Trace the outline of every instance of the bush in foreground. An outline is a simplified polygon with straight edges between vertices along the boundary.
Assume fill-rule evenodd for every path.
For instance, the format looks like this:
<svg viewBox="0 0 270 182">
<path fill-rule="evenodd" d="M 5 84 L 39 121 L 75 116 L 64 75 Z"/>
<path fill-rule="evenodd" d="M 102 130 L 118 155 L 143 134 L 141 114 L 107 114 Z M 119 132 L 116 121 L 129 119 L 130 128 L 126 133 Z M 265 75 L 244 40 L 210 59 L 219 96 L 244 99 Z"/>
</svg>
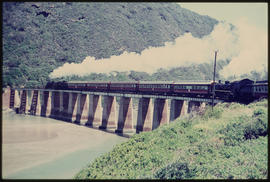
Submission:
<svg viewBox="0 0 270 182">
<path fill-rule="evenodd" d="M 210 112 L 211 108 L 207 108 L 204 115 L 195 115 L 191 118 L 183 118 L 162 126 L 151 132 L 145 132 L 135 135 L 126 142 L 118 145 L 110 152 L 98 158 L 75 176 L 78 179 L 141 179 L 145 178 L 150 179 L 266 179 L 268 171 L 267 165 L 268 157 L 267 146 L 268 140 L 267 136 L 268 130 L 266 100 L 246 106 L 238 104 L 220 104 L 215 107 L 212 115 Z"/>
</svg>

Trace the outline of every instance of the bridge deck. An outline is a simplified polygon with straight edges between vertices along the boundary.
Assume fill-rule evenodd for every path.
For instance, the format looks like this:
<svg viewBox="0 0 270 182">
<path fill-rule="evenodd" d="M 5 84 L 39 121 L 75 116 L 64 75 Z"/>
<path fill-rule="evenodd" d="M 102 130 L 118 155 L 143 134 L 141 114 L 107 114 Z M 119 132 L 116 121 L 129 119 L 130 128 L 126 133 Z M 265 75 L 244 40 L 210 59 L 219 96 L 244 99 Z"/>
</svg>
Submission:
<svg viewBox="0 0 270 182">
<path fill-rule="evenodd" d="M 171 99 L 180 100 L 191 101 L 208 102 L 212 102 L 212 99 L 206 98 L 185 97 L 178 96 L 164 95 L 145 94 L 139 94 L 123 93 L 107 92 L 103 92 L 85 91 L 65 90 L 61 90 L 45 89 L 32 89 L 18 88 L 14 88 L 17 90 L 35 90 L 46 91 L 63 92 L 67 92 L 83 94 L 90 94 L 94 95 L 111 96 L 124 97 L 141 98 L 152 98 Z M 216 99 L 214 99 L 214 103 L 217 103 L 224 102 L 224 100 Z"/>
</svg>

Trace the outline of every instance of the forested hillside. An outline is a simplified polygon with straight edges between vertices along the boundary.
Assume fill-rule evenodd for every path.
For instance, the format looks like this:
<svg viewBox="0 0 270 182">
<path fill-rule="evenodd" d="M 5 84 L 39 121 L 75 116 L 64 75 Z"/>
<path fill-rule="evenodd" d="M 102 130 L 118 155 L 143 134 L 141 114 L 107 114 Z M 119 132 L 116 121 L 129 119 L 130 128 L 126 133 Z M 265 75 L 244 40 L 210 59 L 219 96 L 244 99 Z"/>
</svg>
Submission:
<svg viewBox="0 0 270 182">
<path fill-rule="evenodd" d="M 74 62 L 79 63 L 87 56 L 92 56 L 97 59 L 108 58 L 113 55 L 119 55 L 126 51 L 139 53 L 146 48 L 150 47 L 162 46 L 165 42 L 173 40 L 184 33 L 189 32 L 195 37 L 201 38 L 205 35 L 208 35 L 213 29 L 214 25 L 218 23 L 215 19 L 197 14 L 181 7 L 177 4 L 173 3 L 85 3 L 59 2 L 55 3 L 51 2 L 27 2 L 23 3 L 11 2 L 4 2 L 2 7 L 3 23 L 2 27 L 3 47 L 3 87 L 8 85 L 13 86 L 41 86 L 50 80 L 48 75 L 56 68 L 66 63 Z M 158 80 L 160 75 L 158 71 L 156 75 Z M 153 74 L 151 79 L 156 79 Z M 136 78 L 141 76 L 136 74 Z"/>
</svg>

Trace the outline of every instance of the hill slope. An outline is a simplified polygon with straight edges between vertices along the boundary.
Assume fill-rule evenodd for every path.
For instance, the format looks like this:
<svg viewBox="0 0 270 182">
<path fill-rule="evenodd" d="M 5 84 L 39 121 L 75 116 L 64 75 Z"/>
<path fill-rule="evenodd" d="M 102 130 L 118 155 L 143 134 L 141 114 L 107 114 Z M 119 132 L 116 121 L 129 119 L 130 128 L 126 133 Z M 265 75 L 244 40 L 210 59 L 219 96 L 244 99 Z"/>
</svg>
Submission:
<svg viewBox="0 0 270 182">
<path fill-rule="evenodd" d="M 5 2 L 3 5 L 3 35 L 3 86 L 10 85 L 25 85 L 27 86 L 44 85 L 49 79 L 48 75 L 57 67 L 65 63 L 80 62 L 87 56 L 92 56 L 97 59 L 102 58 L 107 58 L 113 55 L 119 55 L 125 51 L 141 53 L 140 52 L 148 47 L 162 46 L 166 41 L 173 41 L 176 37 L 190 31 L 194 37 L 202 37 L 209 34 L 218 21 L 207 16 L 202 16 L 181 7 L 177 4 L 171 3 L 82 3 L 60 2 L 56 3 L 46 2 L 42 3 L 34 2 L 17 3 L 13 2 Z"/>
<path fill-rule="evenodd" d="M 126 142 L 118 145 L 110 152 L 100 157 L 79 172 L 74 178 L 79 179 L 143 179 L 147 178 L 168 179 L 267 179 L 268 169 L 267 163 L 268 159 L 267 142 L 268 144 L 267 99 L 259 102 L 250 104 L 246 106 L 235 103 L 225 103 L 217 105 L 213 111 L 209 108 L 199 114 L 177 120 L 167 125 L 164 125 L 151 132 L 145 132 L 135 135 Z"/>
</svg>

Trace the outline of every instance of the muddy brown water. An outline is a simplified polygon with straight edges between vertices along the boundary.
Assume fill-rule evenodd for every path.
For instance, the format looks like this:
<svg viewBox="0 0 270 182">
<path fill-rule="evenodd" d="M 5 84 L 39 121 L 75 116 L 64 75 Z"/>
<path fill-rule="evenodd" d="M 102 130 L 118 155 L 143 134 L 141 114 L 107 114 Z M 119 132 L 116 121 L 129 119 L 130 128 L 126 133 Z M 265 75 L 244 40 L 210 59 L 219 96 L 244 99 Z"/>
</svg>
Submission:
<svg viewBox="0 0 270 182">
<path fill-rule="evenodd" d="M 72 179 L 75 174 L 92 161 L 99 156 L 113 149 L 114 146 L 128 140 L 128 138 L 126 138 L 99 130 L 86 127 L 53 119 L 27 115 L 19 115 L 10 110 L 2 111 L 2 178 L 7 179 Z"/>
</svg>

